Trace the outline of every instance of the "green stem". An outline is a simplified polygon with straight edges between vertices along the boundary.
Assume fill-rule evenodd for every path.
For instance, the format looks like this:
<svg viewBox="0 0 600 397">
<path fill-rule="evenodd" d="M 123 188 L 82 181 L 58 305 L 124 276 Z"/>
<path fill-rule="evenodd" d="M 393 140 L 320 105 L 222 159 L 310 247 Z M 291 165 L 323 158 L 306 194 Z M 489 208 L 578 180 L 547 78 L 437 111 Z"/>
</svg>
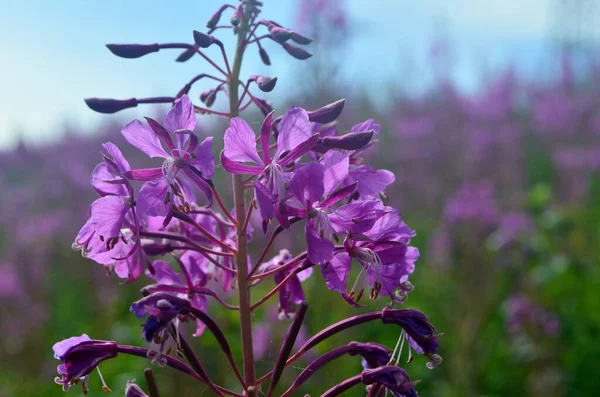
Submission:
<svg viewBox="0 0 600 397">
<path fill-rule="evenodd" d="M 242 229 L 245 222 L 246 208 L 244 185 L 241 175 L 234 174 L 233 178 L 233 191 L 236 222 L 237 252 L 235 256 L 238 280 L 240 326 L 242 343 L 244 375 L 248 397 L 256 397 L 256 378 L 253 352 L 252 329 L 251 296 L 250 286 L 248 280 L 247 244 L 246 231 Z M 245 39 L 249 26 L 249 11 L 247 7 L 239 27 L 235 56 L 229 81 L 230 118 L 238 116 L 239 94 L 238 90 L 240 83 L 239 79 L 242 62 L 245 50 Z"/>
</svg>

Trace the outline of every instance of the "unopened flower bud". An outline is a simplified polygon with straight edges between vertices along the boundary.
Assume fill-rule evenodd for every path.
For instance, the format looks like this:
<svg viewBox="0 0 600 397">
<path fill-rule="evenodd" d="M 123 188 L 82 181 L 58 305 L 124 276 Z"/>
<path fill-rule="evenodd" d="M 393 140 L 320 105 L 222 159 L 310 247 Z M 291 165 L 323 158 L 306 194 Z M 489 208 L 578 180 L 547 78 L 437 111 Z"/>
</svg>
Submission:
<svg viewBox="0 0 600 397">
<path fill-rule="evenodd" d="M 259 53 L 262 61 L 265 65 L 270 66 L 271 64 L 270 58 L 269 58 L 268 54 L 264 48 L 260 47 L 259 49 Z"/>
<path fill-rule="evenodd" d="M 138 386 L 132 381 L 129 381 L 126 388 L 125 392 L 125 396 L 128 397 L 148 397 L 148 395 Z"/>
<path fill-rule="evenodd" d="M 291 38 L 293 32 L 287 29 L 279 27 L 274 25 L 270 25 L 269 28 L 270 35 L 273 39 L 279 43 L 283 44 Z"/>
<path fill-rule="evenodd" d="M 201 31 L 194 30 L 193 33 L 194 40 L 197 46 L 201 48 L 207 48 L 214 43 L 214 41 L 213 37 L 205 33 L 199 32 Z"/>
<path fill-rule="evenodd" d="M 200 99 L 207 107 L 211 107 L 214 104 L 218 90 L 214 89 L 210 89 L 210 90 L 205 91 L 200 94 Z"/>
<path fill-rule="evenodd" d="M 230 6 L 226 5 L 223 5 L 214 13 L 208 21 L 206 26 L 210 29 L 213 29 L 218 23 L 224 10 Z"/>
<path fill-rule="evenodd" d="M 151 53 L 158 52 L 160 48 L 158 44 L 154 43 L 155 44 L 107 44 L 106 47 L 115 55 L 122 58 L 126 58 L 130 59 L 139 58 L 146 55 Z"/>
<path fill-rule="evenodd" d="M 277 77 L 272 77 L 260 76 L 256 78 L 256 83 L 260 90 L 264 92 L 271 92 L 275 87 L 277 81 Z"/>
<path fill-rule="evenodd" d="M 323 124 L 331 122 L 337 119 L 341 113 L 345 104 L 345 99 L 341 99 L 337 101 L 316 110 L 308 112 L 309 118 L 311 122 L 315 122 Z"/>
<path fill-rule="evenodd" d="M 189 60 L 196 52 L 196 48 L 192 47 L 187 49 L 180 54 L 176 59 L 176 62 L 185 62 Z"/>
<path fill-rule="evenodd" d="M 329 149 L 358 150 L 366 146 L 371 140 L 373 136 L 373 131 L 369 131 L 365 132 L 351 132 L 344 135 L 338 136 L 327 136 L 323 138 L 320 143 L 326 148 Z"/>
<path fill-rule="evenodd" d="M 124 109 L 136 107 L 138 104 L 137 98 L 132 98 L 124 100 L 109 99 L 97 98 L 86 98 L 85 101 L 88 107 L 93 110 L 100 113 L 109 114 L 115 113 Z"/>
<path fill-rule="evenodd" d="M 239 4 L 236 8 L 231 17 L 231 24 L 235 27 L 237 27 L 240 23 L 243 18 L 243 4 Z"/>
<path fill-rule="evenodd" d="M 288 43 L 283 43 L 282 45 L 285 50 L 292 56 L 297 59 L 301 60 L 305 60 L 313 56 L 312 55 L 312 54 L 299 47 L 292 45 Z"/>
<path fill-rule="evenodd" d="M 296 32 L 292 32 L 291 39 L 293 41 L 298 44 L 302 45 L 306 45 L 310 44 L 313 40 L 310 38 L 301 34 Z"/>
</svg>

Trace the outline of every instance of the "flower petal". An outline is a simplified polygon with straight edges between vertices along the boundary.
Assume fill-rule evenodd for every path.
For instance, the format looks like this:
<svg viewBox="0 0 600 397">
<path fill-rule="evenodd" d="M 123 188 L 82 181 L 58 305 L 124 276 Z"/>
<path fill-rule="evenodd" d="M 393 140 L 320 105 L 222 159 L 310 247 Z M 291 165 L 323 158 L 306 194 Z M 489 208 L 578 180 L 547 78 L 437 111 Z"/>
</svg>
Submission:
<svg viewBox="0 0 600 397">
<path fill-rule="evenodd" d="M 255 195 L 259 208 L 262 219 L 265 221 L 272 219 L 275 215 L 273 200 L 273 197 L 270 191 L 263 185 L 257 182 L 254 183 L 255 191 Z"/>
<path fill-rule="evenodd" d="M 168 212 L 170 205 L 165 202 L 168 189 L 168 185 L 164 179 L 160 179 L 158 180 L 150 181 L 143 184 L 139 192 L 136 205 L 139 212 L 150 216 L 166 216 Z"/>
<path fill-rule="evenodd" d="M 377 197 L 380 192 L 384 191 L 386 187 L 395 181 L 395 177 L 392 172 L 384 169 L 374 170 L 368 166 L 358 166 L 350 171 L 351 177 L 358 181 L 357 189 L 360 195 L 364 198 Z"/>
<path fill-rule="evenodd" d="M 290 189 L 296 197 L 303 205 L 306 205 L 306 201 L 317 202 L 323 198 L 324 190 L 323 180 L 325 171 L 323 165 L 316 163 L 309 163 L 297 169 L 290 180 Z"/>
<path fill-rule="evenodd" d="M 277 162 L 281 167 L 285 167 L 304 155 L 312 149 L 317 143 L 319 138 L 319 133 L 313 135 L 307 140 L 303 142 L 290 151 L 282 159 Z"/>
<path fill-rule="evenodd" d="M 138 181 L 151 181 L 164 178 L 164 172 L 162 168 L 151 168 L 149 169 L 141 169 L 128 171 L 123 175 L 128 179 Z"/>
<path fill-rule="evenodd" d="M 122 134 L 127 141 L 132 145 L 136 147 L 145 153 L 150 157 L 158 157 L 167 158 L 169 156 L 164 150 L 157 135 L 154 132 L 148 125 L 143 124 L 137 120 L 133 120 L 122 129 Z"/>
<path fill-rule="evenodd" d="M 307 112 L 303 109 L 295 107 L 291 107 L 284 115 L 279 125 L 279 134 L 277 138 L 277 150 L 274 158 L 278 159 L 281 154 L 285 152 L 293 149 L 310 138 L 312 134 L 312 129 Z"/>
<path fill-rule="evenodd" d="M 251 128 L 245 120 L 239 117 L 236 117 L 230 120 L 230 126 L 226 131 L 224 137 L 224 152 L 227 157 L 233 161 L 244 162 L 251 162 L 260 165 L 264 165 L 256 149 L 256 137 Z"/>
<path fill-rule="evenodd" d="M 209 207 L 212 206 L 213 199 L 213 195 L 212 190 L 210 186 L 202 177 L 196 169 L 190 166 L 187 166 L 182 169 L 185 173 L 198 188 L 203 192 L 209 202 L 205 205 Z"/>
<path fill-rule="evenodd" d="M 105 238 L 111 238 L 118 237 L 128 209 L 122 198 L 115 196 L 107 196 L 96 200 L 92 203 L 90 208 L 91 212 L 91 224 L 94 229 L 101 236 Z"/>
<path fill-rule="evenodd" d="M 314 264 L 323 264 L 329 262 L 333 257 L 334 244 L 326 238 L 321 238 L 314 229 L 314 228 L 307 223 L 305 230 L 305 234 L 307 246 L 307 255 L 310 262 Z"/>
<path fill-rule="evenodd" d="M 108 159 L 116 166 L 116 170 L 117 174 L 122 176 L 124 173 L 130 170 L 130 166 L 128 162 L 123 155 L 119 148 L 114 144 L 110 142 L 105 142 L 107 143 L 102 144 L 103 151 L 103 155 Z"/>
<path fill-rule="evenodd" d="M 350 273 L 351 261 L 350 257 L 347 253 L 343 252 L 336 255 L 327 263 L 320 266 L 322 274 L 327 286 L 330 290 L 342 293 L 346 293 L 346 287 L 349 271 Z"/>
<path fill-rule="evenodd" d="M 175 272 L 169 263 L 161 260 L 157 260 L 151 263 L 154 270 L 154 275 L 148 269 L 146 272 L 147 276 L 151 278 L 159 284 L 179 286 L 182 285 L 181 280 L 179 273 Z"/>
<path fill-rule="evenodd" d="M 169 111 L 164 121 L 165 127 L 172 133 L 178 130 L 188 130 L 193 131 L 196 126 L 196 116 L 194 112 L 193 104 L 187 95 L 184 95 L 176 100 L 174 106 Z M 176 139 L 178 148 L 182 149 L 185 137 L 182 135 L 177 135 Z"/>
<path fill-rule="evenodd" d="M 270 112 L 266 117 L 261 127 L 260 134 L 260 138 L 262 157 L 265 164 L 271 163 L 270 152 L 270 140 L 271 132 L 273 121 L 273 116 L 274 112 Z"/>
<path fill-rule="evenodd" d="M 207 179 L 211 179 L 214 173 L 215 167 L 215 158 L 212 152 L 212 145 L 213 137 L 206 137 L 196 148 L 194 152 L 195 157 L 187 161 L 187 163 L 195 167 L 201 172 L 203 177 Z"/>
<path fill-rule="evenodd" d="M 322 162 L 325 171 L 324 180 L 325 195 L 328 196 L 346 179 L 349 171 L 349 157 L 339 152 L 330 150 L 324 154 L 324 157 Z"/>
<path fill-rule="evenodd" d="M 263 167 L 259 166 L 253 166 L 240 163 L 229 159 L 225 154 L 223 150 L 221 153 L 221 164 L 226 171 L 230 173 L 237 174 L 259 175 L 263 171 Z"/>
<path fill-rule="evenodd" d="M 111 172 L 113 168 L 104 162 L 97 165 L 94 169 L 91 178 L 91 183 L 94 188 L 100 195 L 104 196 L 108 195 L 123 196 L 127 195 L 127 190 L 123 184 L 119 183 L 110 183 L 124 180 L 122 178 L 118 178 Z"/>
</svg>

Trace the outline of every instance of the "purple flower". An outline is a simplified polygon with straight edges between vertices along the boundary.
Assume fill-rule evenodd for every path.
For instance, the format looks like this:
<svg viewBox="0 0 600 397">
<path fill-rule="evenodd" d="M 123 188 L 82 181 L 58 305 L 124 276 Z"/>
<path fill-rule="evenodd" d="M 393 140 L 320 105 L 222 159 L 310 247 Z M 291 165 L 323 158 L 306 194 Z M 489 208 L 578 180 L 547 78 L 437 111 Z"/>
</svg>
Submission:
<svg viewBox="0 0 600 397">
<path fill-rule="evenodd" d="M 174 106 L 168 113 L 164 121 L 165 128 L 152 119 L 147 118 L 148 124 L 143 124 L 137 120 L 132 121 L 123 128 L 122 133 L 127 141 L 151 157 L 158 157 L 164 159 L 162 167 L 157 168 L 133 170 L 125 173 L 126 177 L 132 180 L 147 181 L 140 190 L 137 202 L 138 211 L 151 216 L 166 216 L 171 208 L 186 208 L 190 200 L 189 189 L 185 181 L 189 180 L 199 187 L 208 199 L 209 205 L 212 201 L 212 188 L 206 180 L 212 178 L 215 167 L 215 161 L 212 152 L 212 137 L 207 137 L 201 143 L 193 132 L 196 125 L 196 119 L 193 106 L 188 96 L 184 95 L 176 101 Z M 175 143 L 170 135 L 175 133 Z M 185 179 L 181 179 L 181 173 L 185 175 Z"/>
<path fill-rule="evenodd" d="M 299 273 L 286 283 L 284 287 L 279 290 L 279 310 L 281 318 L 291 318 L 295 312 L 296 306 L 305 301 L 305 295 L 301 283 L 312 275 L 312 268 L 307 268 Z M 287 249 L 283 249 L 273 258 L 269 261 L 261 265 L 259 272 L 266 272 L 274 270 L 288 263 L 293 258 Z M 290 268 L 277 272 L 274 276 L 276 285 L 280 283 L 295 269 Z"/>
<path fill-rule="evenodd" d="M 232 119 L 224 137 L 224 149 L 221 155 L 221 163 L 229 173 L 255 175 L 259 178 L 255 182 L 255 194 L 263 220 L 263 227 L 266 228 L 266 223 L 275 216 L 278 209 L 277 203 L 285 194 L 285 187 L 289 178 L 286 174 L 285 168 L 307 153 L 316 143 L 318 139 L 318 133 L 313 135 L 307 113 L 304 109 L 292 107 L 285 114 L 279 124 L 276 149 L 272 156 L 270 149 L 270 139 L 272 124 L 272 113 L 266 117 L 261 128 L 260 139 L 261 154 L 257 153 L 256 136 L 246 121 L 238 117 Z M 243 163 L 251 163 L 256 165 L 249 165 Z"/>
<path fill-rule="evenodd" d="M 155 340 L 159 342 L 166 340 L 165 334 L 167 326 L 180 314 L 187 314 L 192 305 L 188 300 L 168 293 L 157 292 L 149 295 L 133 303 L 130 309 L 138 318 L 148 317 L 143 327 L 142 336 L 147 342 L 151 342 Z"/>
<path fill-rule="evenodd" d="M 125 392 L 125 397 L 150 397 L 137 385 L 136 385 L 134 381 L 128 381 L 127 386 Z"/>
<path fill-rule="evenodd" d="M 81 380 L 84 380 L 83 387 L 87 390 L 88 375 L 103 361 L 116 357 L 118 353 L 118 347 L 116 342 L 110 341 L 105 341 L 91 340 L 85 333 L 78 337 L 72 337 L 56 343 L 53 347 L 54 357 L 63 362 L 57 369 L 60 376 L 55 379 L 56 383 L 63 385 L 63 391 L 67 390 Z"/>
<path fill-rule="evenodd" d="M 366 385 L 373 385 L 370 387 L 377 387 L 377 383 L 390 392 L 393 397 L 416 397 L 417 393 L 414 389 L 418 382 L 412 382 L 407 372 L 402 368 L 395 366 L 382 366 L 372 369 L 367 369 L 363 371 L 361 376 L 362 382 Z"/>
</svg>

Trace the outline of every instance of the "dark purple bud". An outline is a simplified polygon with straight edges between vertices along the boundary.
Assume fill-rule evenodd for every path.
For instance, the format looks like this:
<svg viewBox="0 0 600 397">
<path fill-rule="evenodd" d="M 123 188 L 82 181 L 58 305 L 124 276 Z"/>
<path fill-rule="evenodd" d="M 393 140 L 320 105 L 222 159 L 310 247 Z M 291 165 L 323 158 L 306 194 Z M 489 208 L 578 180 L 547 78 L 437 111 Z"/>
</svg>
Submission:
<svg viewBox="0 0 600 397">
<path fill-rule="evenodd" d="M 344 107 L 345 103 L 345 99 L 341 99 L 337 101 L 313 111 L 308 112 L 309 117 L 310 121 L 323 124 L 331 122 L 337 119 L 341 113 Z"/>
<path fill-rule="evenodd" d="M 312 39 L 308 37 L 296 32 L 292 32 L 291 39 L 293 41 L 301 45 L 307 45 L 311 43 L 312 41 Z"/>
<path fill-rule="evenodd" d="M 327 136 L 321 139 L 319 143 L 323 145 L 327 149 L 359 150 L 367 145 L 371 140 L 374 134 L 374 131 L 369 131 L 367 132 L 352 132 L 339 136 Z"/>
<path fill-rule="evenodd" d="M 362 382 L 366 385 L 380 384 L 381 385 L 388 390 L 391 391 L 394 396 L 403 397 L 417 397 L 417 392 L 413 389 L 419 382 L 412 382 L 407 372 L 402 368 L 395 366 L 382 366 L 377 368 L 364 370 L 361 376 Z"/>
<path fill-rule="evenodd" d="M 268 54 L 264 48 L 260 47 L 259 50 L 259 54 L 263 63 L 268 66 L 272 65 L 271 64 L 270 58 L 268 55 Z"/>
<path fill-rule="evenodd" d="M 274 25 L 270 25 L 269 28 L 270 36 L 277 42 L 282 44 L 289 40 L 292 36 L 293 32 L 287 29 L 279 27 Z"/>
<path fill-rule="evenodd" d="M 106 47 L 115 55 L 119 57 L 131 59 L 141 57 L 151 53 L 158 52 L 159 50 L 159 45 L 156 43 L 152 44 L 107 44 Z"/>
<path fill-rule="evenodd" d="M 355 355 L 359 355 L 363 358 L 362 362 L 363 368 L 367 369 L 387 365 L 391 358 L 391 351 L 386 347 L 376 343 L 368 343 L 352 342 L 348 345 L 354 348 L 348 353 L 352 356 Z"/>
<path fill-rule="evenodd" d="M 196 48 L 192 46 L 184 51 L 176 58 L 176 62 L 185 62 L 189 60 L 196 52 Z"/>
<path fill-rule="evenodd" d="M 264 92 L 271 92 L 275 87 L 277 81 L 277 77 L 258 76 L 256 80 L 256 83 L 260 90 Z"/>
<path fill-rule="evenodd" d="M 143 327 L 142 336 L 147 342 L 151 342 L 157 337 L 161 336 L 163 332 L 170 323 L 174 319 L 180 314 L 187 314 L 192 307 L 191 303 L 187 300 L 171 294 L 162 292 L 158 292 L 149 295 L 135 302 L 131 305 L 130 309 L 138 318 L 149 317 Z"/>
<path fill-rule="evenodd" d="M 57 367 L 59 376 L 55 380 L 57 383 L 63 385 L 63 390 L 67 390 L 81 379 L 88 375 L 103 361 L 116 357 L 118 353 L 118 346 L 116 342 L 112 341 L 106 341 L 92 340 L 85 334 L 79 337 L 73 337 L 57 343 L 53 347 L 55 358 L 64 362 Z"/>
<path fill-rule="evenodd" d="M 197 46 L 201 48 L 207 48 L 215 42 L 213 37 L 205 33 L 200 32 L 194 29 L 193 34 L 194 40 Z"/>
<path fill-rule="evenodd" d="M 288 43 L 283 43 L 282 45 L 285 50 L 292 56 L 297 59 L 301 60 L 305 60 L 313 56 L 312 55 L 312 54 L 301 48 L 290 44 Z"/>
<path fill-rule="evenodd" d="M 401 309 L 397 310 L 385 308 L 382 312 L 381 320 L 385 324 L 396 324 L 401 327 L 409 338 L 410 345 L 418 353 L 428 355 L 432 360 L 437 361 L 439 356 L 434 354 L 439 347 L 437 339 L 440 335 L 429 321 L 426 315 L 418 310 L 410 309 Z"/>
<path fill-rule="evenodd" d="M 231 17 L 231 24 L 235 27 L 237 27 L 240 23 L 243 18 L 243 3 L 239 5 L 238 5 L 234 11 Z"/>
<path fill-rule="evenodd" d="M 203 91 L 200 95 L 200 99 L 206 106 L 210 108 L 214 103 L 216 99 L 216 97 L 218 90 L 214 89 L 209 89 L 211 90 Z"/>
<path fill-rule="evenodd" d="M 259 106 L 259 107 L 261 111 L 265 117 L 270 113 L 273 111 L 273 107 L 271 103 L 264 99 L 260 98 L 255 98 L 256 102 L 258 102 Z"/>
<path fill-rule="evenodd" d="M 138 104 L 137 98 L 132 98 L 124 100 L 109 99 L 97 98 L 86 98 L 85 101 L 88 107 L 93 110 L 100 113 L 109 114 L 115 113 L 124 109 L 136 107 Z"/>
<path fill-rule="evenodd" d="M 206 26 L 210 29 L 213 29 L 218 23 L 224 10 L 229 7 L 231 7 L 228 5 L 223 5 L 214 13 L 208 21 Z"/>
<path fill-rule="evenodd" d="M 144 393 L 142 389 L 133 382 L 135 381 L 129 381 L 126 388 L 125 392 L 125 396 L 128 397 L 150 397 L 145 393 Z"/>
</svg>

